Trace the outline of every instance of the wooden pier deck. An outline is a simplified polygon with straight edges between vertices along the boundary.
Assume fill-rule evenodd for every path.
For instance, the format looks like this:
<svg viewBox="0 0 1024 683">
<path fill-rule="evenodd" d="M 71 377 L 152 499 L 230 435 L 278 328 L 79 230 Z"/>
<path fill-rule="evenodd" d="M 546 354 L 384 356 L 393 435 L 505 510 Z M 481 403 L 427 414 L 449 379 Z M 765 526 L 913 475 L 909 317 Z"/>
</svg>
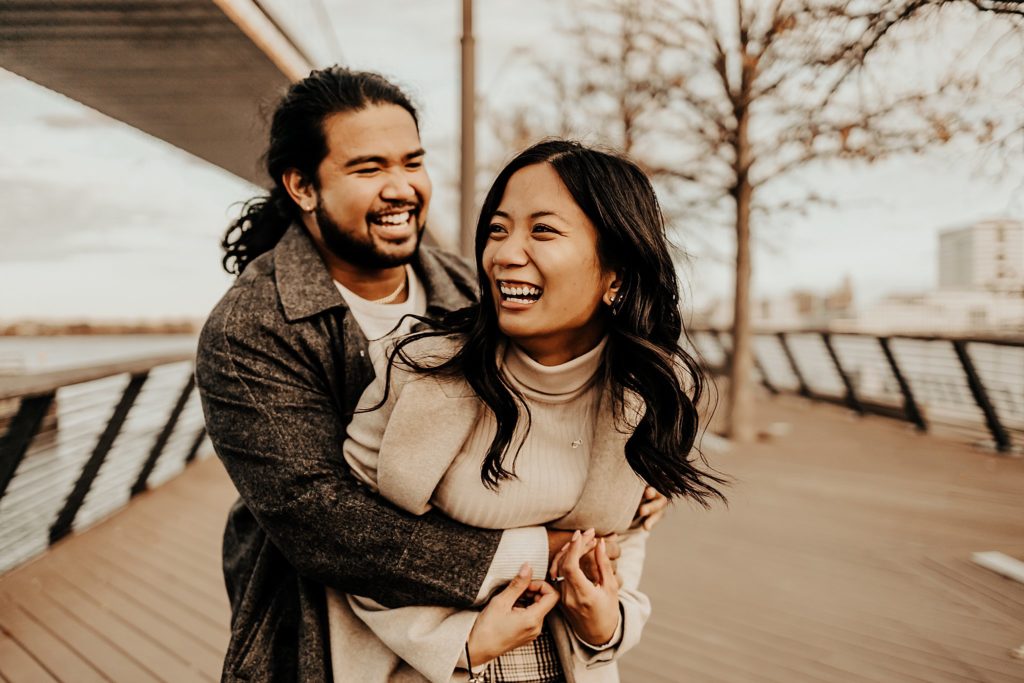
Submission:
<svg viewBox="0 0 1024 683">
<path fill-rule="evenodd" d="M 690 683 L 893 682 L 1024 682 L 1024 661 L 1011 653 L 1024 644 L 1024 586 L 971 564 L 970 553 L 995 549 L 1024 560 L 1024 460 L 985 454 L 949 440 L 912 433 L 906 425 L 879 418 L 857 418 L 836 407 L 813 404 L 794 398 L 777 398 L 762 406 L 760 420 L 791 424 L 790 434 L 713 458 L 717 466 L 735 477 L 730 508 L 707 512 L 677 507 L 652 535 L 644 583 L 655 609 L 640 646 L 622 660 L 622 681 Z M 223 519 L 235 493 L 215 458 L 209 458 L 158 490 L 141 495 L 128 509 L 84 534 L 63 541 L 42 558 L 0 578 L 0 681 L 217 681 L 227 636 L 228 611 L 220 573 L 219 550 Z"/>
</svg>

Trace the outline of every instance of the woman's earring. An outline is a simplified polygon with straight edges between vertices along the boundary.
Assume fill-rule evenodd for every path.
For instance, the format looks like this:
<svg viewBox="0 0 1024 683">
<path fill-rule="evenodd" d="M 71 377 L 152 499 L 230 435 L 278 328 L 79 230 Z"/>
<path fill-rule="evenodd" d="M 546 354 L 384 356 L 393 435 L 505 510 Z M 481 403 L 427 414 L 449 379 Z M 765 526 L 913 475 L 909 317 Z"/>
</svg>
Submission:
<svg viewBox="0 0 1024 683">
<path fill-rule="evenodd" d="M 617 316 L 623 306 L 624 298 L 621 293 L 616 293 L 612 295 L 610 302 L 608 302 L 613 316 Z"/>
</svg>

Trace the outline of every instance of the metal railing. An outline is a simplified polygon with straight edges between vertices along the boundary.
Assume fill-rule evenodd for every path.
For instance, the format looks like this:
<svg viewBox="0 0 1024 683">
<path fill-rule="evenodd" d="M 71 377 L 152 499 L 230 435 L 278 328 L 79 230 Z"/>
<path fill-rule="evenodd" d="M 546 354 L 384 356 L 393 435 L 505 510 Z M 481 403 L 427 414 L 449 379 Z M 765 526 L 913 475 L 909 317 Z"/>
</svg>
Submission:
<svg viewBox="0 0 1024 683">
<path fill-rule="evenodd" d="M 855 412 L 878 414 L 908 421 L 921 431 L 940 431 L 965 438 L 972 443 L 1006 453 L 1024 451 L 1024 340 L 906 335 L 877 336 L 868 334 L 821 331 L 780 331 L 755 333 L 753 342 L 755 379 L 770 393 L 795 393 L 808 398 L 845 405 Z M 727 367 L 732 344 L 729 332 L 708 328 L 691 329 L 691 339 L 711 373 L 722 374 Z"/>
<path fill-rule="evenodd" d="M 92 525 L 127 504 L 132 497 L 175 476 L 198 455 L 206 434 L 194 381 L 191 354 L 181 353 L 104 365 L 28 375 L 0 378 L 0 574 L 39 554 L 70 533 Z"/>
</svg>

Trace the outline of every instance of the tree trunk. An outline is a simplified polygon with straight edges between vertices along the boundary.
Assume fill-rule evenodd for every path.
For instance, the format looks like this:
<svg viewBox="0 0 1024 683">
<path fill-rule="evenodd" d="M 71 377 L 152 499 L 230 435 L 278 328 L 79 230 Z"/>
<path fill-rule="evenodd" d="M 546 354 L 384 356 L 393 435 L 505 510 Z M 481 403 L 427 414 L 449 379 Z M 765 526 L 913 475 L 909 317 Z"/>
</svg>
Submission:
<svg viewBox="0 0 1024 683">
<path fill-rule="evenodd" d="M 751 159 L 751 152 L 748 130 L 750 113 L 748 96 L 751 79 L 749 72 L 745 67 L 741 89 L 741 100 L 736 109 L 737 123 L 735 145 L 735 164 L 736 182 L 732 193 L 736 203 L 736 262 L 731 354 L 729 371 L 728 410 L 726 422 L 727 436 L 737 443 L 749 443 L 754 439 L 752 381 L 752 360 L 750 317 L 750 290 L 751 270 L 750 218 L 753 190 L 748 175 Z"/>
<path fill-rule="evenodd" d="M 734 303 L 732 333 L 732 352 L 730 357 L 727 426 L 727 436 L 735 442 L 748 443 L 754 439 L 752 381 L 752 341 L 750 325 L 750 288 L 751 272 L 750 217 L 752 190 L 748 182 L 743 181 L 736 192 L 736 262 Z"/>
</svg>

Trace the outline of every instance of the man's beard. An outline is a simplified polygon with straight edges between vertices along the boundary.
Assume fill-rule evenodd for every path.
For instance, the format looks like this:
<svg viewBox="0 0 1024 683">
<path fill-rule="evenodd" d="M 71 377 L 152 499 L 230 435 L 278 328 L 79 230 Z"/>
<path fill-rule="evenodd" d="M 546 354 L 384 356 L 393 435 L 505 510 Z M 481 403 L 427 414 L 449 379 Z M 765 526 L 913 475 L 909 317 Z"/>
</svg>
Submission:
<svg viewBox="0 0 1024 683">
<path fill-rule="evenodd" d="M 406 255 L 380 252 L 368 231 L 365 240 L 361 240 L 357 236 L 344 231 L 328 214 L 319 200 L 315 209 L 315 217 L 325 246 L 337 257 L 356 266 L 369 269 L 383 269 L 403 265 L 410 262 L 418 251 L 425 227 L 418 228 L 413 249 Z M 413 219 L 418 219 L 418 209 Z"/>
</svg>

